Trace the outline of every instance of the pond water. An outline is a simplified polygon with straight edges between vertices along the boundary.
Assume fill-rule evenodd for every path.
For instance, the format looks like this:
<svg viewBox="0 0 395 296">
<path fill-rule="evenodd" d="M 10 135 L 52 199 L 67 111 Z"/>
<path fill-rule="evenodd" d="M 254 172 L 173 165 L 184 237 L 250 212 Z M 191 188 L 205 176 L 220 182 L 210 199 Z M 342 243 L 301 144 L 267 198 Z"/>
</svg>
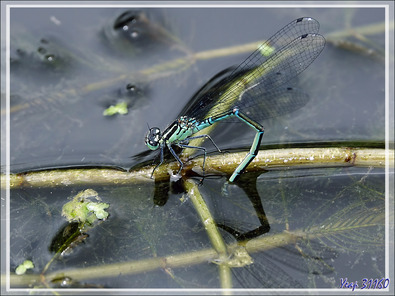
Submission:
<svg viewBox="0 0 395 296">
<path fill-rule="evenodd" d="M 385 257 L 384 248 L 384 171 L 380 169 L 343 168 L 339 169 L 317 169 L 270 172 L 260 175 L 255 186 L 252 182 L 246 182 L 245 186 L 232 188 L 227 196 L 221 195 L 221 186 L 225 179 L 207 179 L 200 190 L 216 222 L 228 228 L 219 228 L 227 244 L 235 243 L 237 237 L 228 229 L 232 229 L 242 234 L 253 231 L 261 226 L 256 205 L 260 201 L 271 230 L 264 235 L 263 249 L 286 230 L 301 236 L 296 242 L 284 240 L 277 246 L 267 250 L 251 252 L 253 264 L 232 268 L 233 288 L 339 288 L 341 278 L 360 281 L 364 278 L 384 278 Z M 90 188 L 96 190 L 104 202 L 110 204 L 108 220 L 84 230 L 87 235 L 81 242 L 73 244 L 52 263 L 46 273 L 51 277 L 51 287 L 86 288 L 220 288 L 218 266 L 210 256 L 203 257 L 191 264 L 187 259 L 196 257 L 196 252 L 210 249 L 211 245 L 204 228 L 189 198 L 181 192 L 169 191 L 168 202 L 161 206 L 153 206 L 153 187 L 145 185 L 140 186 L 112 187 L 95 186 Z M 81 188 L 66 188 L 23 190 L 13 190 L 11 201 L 11 270 L 26 259 L 32 260 L 35 265 L 33 273 L 40 273 L 55 254 L 55 250 L 68 238 L 66 228 L 68 224 L 61 215 L 61 207 Z M 149 269 L 144 260 L 179 255 L 180 266 Z M 97 268 L 101 274 L 92 278 L 86 268 Z M 127 263 L 142 269 L 138 273 L 131 272 L 129 267 L 121 266 Z M 75 269 L 72 275 L 67 274 L 69 269 Z M 66 284 L 62 284 L 65 277 L 70 278 Z"/>
<path fill-rule="evenodd" d="M 250 52 L 196 61 L 188 59 L 188 54 L 262 40 L 269 37 L 292 20 L 302 16 L 314 16 L 321 24 L 321 35 L 345 29 L 345 15 L 352 15 L 352 26 L 361 26 L 382 21 L 384 10 L 376 9 L 341 10 L 331 9 L 203 9 L 156 9 L 134 10 L 127 15 L 119 18 L 128 9 L 17 9 L 11 10 L 11 171 L 74 165 L 112 165 L 127 168 L 141 162 L 140 153 L 147 151 L 144 140 L 148 125 L 164 128 L 172 122 L 196 91 L 217 73 L 242 61 Z M 291 82 L 310 96 L 310 102 L 302 109 L 289 115 L 264 122 L 266 131 L 263 144 L 296 143 L 343 141 L 384 141 L 384 64 L 360 54 L 335 48 L 329 43 L 322 54 L 300 77 L 299 81 Z M 223 124 L 213 136 L 220 147 L 225 149 L 249 147 L 254 132 L 240 124 L 230 126 Z M 106 108 L 121 101 L 128 102 L 128 115 L 107 117 L 102 115 Z M 384 46 L 384 33 L 372 36 L 372 48 L 378 51 Z M 126 32 L 121 28 L 114 29 L 116 21 L 128 23 L 128 16 L 137 19 Z M 186 64 L 155 67 L 185 57 Z M 239 139 L 235 145 L 233 138 Z M 132 37 L 134 31 L 138 36 Z M 228 137 L 230 131 L 234 136 Z"/>
<path fill-rule="evenodd" d="M 163 129 L 175 119 L 194 94 L 217 73 L 244 60 L 250 52 L 231 53 L 230 47 L 267 39 L 292 20 L 304 16 L 315 17 L 321 24 L 320 33 L 327 38 L 327 45 L 317 60 L 290 85 L 306 92 L 311 97 L 306 106 L 296 112 L 264 121 L 265 135 L 261 147 L 311 147 L 337 145 L 384 148 L 384 113 L 385 99 L 384 31 L 367 36 L 368 40 L 349 35 L 336 39 L 333 33 L 384 22 L 384 9 L 371 8 L 115 8 L 11 8 L 11 87 L 11 172 L 22 172 L 55 168 L 105 166 L 127 169 L 155 159 L 156 155 L 143 144 L 149 125 Z M 239 236 L 260 228 L 264 219 L 271 226 L 268 233 L 253 233 L 258 237 L 276 238 L 285 231 L 302 234 L 297 241 L 286 241 L 275 248 L 250 254 L 255 263 L 232 269 L 233 288 L 339 288 L 342 279 L 361 282 L 363 278 L 385 278 L 384 228 L 385 174 L 383 168 L 313 168 L 298 170 L 282 170 L 246 175 L 239 186 L 232 186 L 225 197 L 223 193 L 224 177 L 206 178 L 200 189 L 203 196 L 227 243 L 235 243 Z M 157 184 L 149 183 L 136 186 L 92 186 L 103 202 L 110 204 L 108 219 L 89 227 L 67 251 L 55 260 L 51 260 L 71 227 L 61 215 L 62 206 L 85 187 L 25 188 L 12 190 L 10 203 L 11 233 L 10 252 L 11 272 L 26 259 L 33 260 L 35 268 L 27 273 L 34 275 L 76 269 L 77 277 L 60 276 L 48 283 L 50 287 L 85 288 L 221 288 L 218 266 L 210 256 L 193 264 L 182 263 L 179 267 L 165 267 L 131 272 L 119 265 L 112 274 L 111 265 L 128 262 L 142 266 L 146 259 L 182 254 L 193 257 L 196 252 L 211 248 L 210 241 L 190 200 L 176 183 Z M 244 125 L 225 122 L 210 135 L 221 149 L 249 149 L 255 132 Z M 126 115 L 103 116 L 104 109 L 125 101 L 129 111 Z M 82 270 L 89 267 L 102 268 L 104 276 L 90 277 Z M 215 57 L 210 50 L 225 48 L 223 57 Z M 27 282 L 20 281 L 14 287 L 25 287 Z"/>
</svg>

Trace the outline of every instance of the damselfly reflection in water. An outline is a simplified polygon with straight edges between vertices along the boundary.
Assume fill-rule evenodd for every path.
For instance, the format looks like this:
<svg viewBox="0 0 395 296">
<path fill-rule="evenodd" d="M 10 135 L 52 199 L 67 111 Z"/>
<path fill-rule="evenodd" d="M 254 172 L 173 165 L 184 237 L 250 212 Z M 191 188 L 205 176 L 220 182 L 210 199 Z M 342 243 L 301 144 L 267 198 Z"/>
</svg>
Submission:
<svg viewBox="0 0 395 296">
<path fill-rule="evenodd" d="M 190 140 L 200 138 L 206 138 L 210 140 L 219 152 L 220 150 L 209 135 L 193 135 L 217 122 L 231 118 L 236 118 L 253 128 L 257 132 L 249 152 L 235 170 L 228 181 L 233 182 L 242 173 L 257 154 L 265 130 L 259 121 L 293 112 L 303 106 L 308 102 L 308 95 L 298 90 L 284 85 L 295 77 L 309 66 L 321 52 L 325 45 L 325 38 L 318 34 L 320 24 L 314 18 L 304 17 L 293 21 L 280 30 L 260 46 L 226 78 L 222 82 L 189 106 L 184 109 L 184 113 L 162 132 L 158 127 L 151 127 L 145 138 L 145 144 L 152 150 L 160 149 L 160 161 L 153 171 L 151 177 L 157 167 L 164 162 L 164 148 L 167 147 L 180 165 L 178 175 L 183 167 L 183 163 L 171 146 L 175 145 L 182 148 L 195 148 L 203 150 L 204 154 L 203 167 L 203 173 L 207 148 L 188 145 Z"/>
</svg>

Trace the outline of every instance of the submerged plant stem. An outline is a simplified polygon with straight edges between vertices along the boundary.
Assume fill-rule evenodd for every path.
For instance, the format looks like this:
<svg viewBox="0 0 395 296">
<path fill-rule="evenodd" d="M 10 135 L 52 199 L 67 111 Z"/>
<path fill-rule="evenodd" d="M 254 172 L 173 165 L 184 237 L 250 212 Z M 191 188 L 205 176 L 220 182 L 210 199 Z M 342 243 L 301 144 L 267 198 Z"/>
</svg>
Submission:
<svg viewBox="0 0 395 296">
<path fill-rule="evenodd" d="M 218 258 L 218 254 L 216 250 L 212 248 L 189 252 L 171 255 L 164 257 L 157 257 L 140 260 L 80 268 L 60 270 L 44 275 L 44 280 L 48 283 L 60 277 L 68 277 L 77 281 L 85 281 L 98 278 L 113 277 L 117 277 L 121 275 L 125 275 L 138 274 L 164 268 L 179 268 L 213 261 Z M 254 253 L 264 251 L 294 243 L 298 240 L 306 236 L 302 231 L 296 231 L 294 232 L 284 232 L 259 238 L 253 239 L 246 244 L 246 249 L 248 253 Z M 16 286 L 26 286 L 36 282 L 41 282 L 40 275 L 32 275 L 30 274 L 22 276 L 11 274 L 10 279 L 11 287 Z M 220 275 L 224 276 L 225 280 L 229 279 L 226 273 L 230 274 L 230 268 L 220 270 Z M 226 246 L 230 253 L 240 245 L 236 243 Z M 320 234 L 314 234 L 317 236 Z"/>
<path fill-rule="evenodd" d="M 353 28 L 352 30 L 348 29 L 336 31 L 328 34 L 327 33 L 326 37 L 329 42 L 332 42 L 336 40 L 336 39 L 343 38 L 357 34 L 366 35 L 372 35 L 379 34 L 385 32 L 385 28 L 386 24 L 385 22 L 378 22 L 380 23 L 371 24 L 363 26 Z M 392 22 L 389 22 L 389 29 L 392 30 L 394 29 L 394 21 L 390 21 Z"/>
<path fill-rule="evenodd" d="M 204 200 L 199 191 L 198 185 L 194 181 L 189 179 L 185 181 L 184 185 L 193 204 L 196 211 L 197 211 L 201 221 L 204 226 L 213 247 L 218 254 L 218 259 L 223 262 L 226 262 L 226 258 L 228 257 L 227 248 L 222 236 L 218 230 L 215 222 Z M 219 264 L 219 270 L 221 286 L 223 288 L 232 288 L 232 281 L 230 269 L 229 265 L 223 264 Z"/>
<path fill-rule="evenodd" d="M 239 45 L 193 53 L 188 54 L 186 57 L 179 58 L 152 66 L 137 72 L 127 74 L 123 73 L 115 77 L 96 82 L 91 83 L 79 88 L 68 89 L 53 98 L 48 99 L 48 101 L 54 101 L 71 96 L 80 95 L 107 88 L 125 80 L 134 80 L 138 77 L 145 77 L 147 81 L 152 81 L 175 73 L 187 69 L 191 66 L 198 60 L 205 60 L 228 56 L 238 54 L 248 53 L 256 49 L 256 47 L 264 41 L 264 40 L 253 42 L 247 44 Z M 373 35 L 385 32 L 385 22 L 373 24 L 365 26 L 357 27 L 352 30 L 346 29 L 330 33 L 326 35 L 328 42 L 337 43 L 341 39 L 354 34 Z M 37 104 L 37 102 L 26 102 L 26 103 L 15 105 L 10 108 L 11 113 L 23 110 Z M 389 24 L 390 31 L 394 29 L 394 23 L 392 20 Z M 2 109 L 0 114 L 5 114 L 7 110 Z"/>
</svg>

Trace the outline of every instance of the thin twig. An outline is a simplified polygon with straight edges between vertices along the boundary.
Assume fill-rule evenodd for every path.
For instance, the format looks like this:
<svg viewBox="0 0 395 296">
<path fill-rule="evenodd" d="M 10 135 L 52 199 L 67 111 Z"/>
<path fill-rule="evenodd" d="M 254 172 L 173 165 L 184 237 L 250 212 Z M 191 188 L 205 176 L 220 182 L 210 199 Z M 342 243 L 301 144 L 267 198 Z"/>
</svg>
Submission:
<svg viewBox="0 0 395 296">
<path fill-rule="evenodd" d="M 369 167 L 385 167 L 386 156 L 392 166 L 394 162 L 394 150 L 359 148 L 347 148 L 343 147 L 337 148 L 331 147 L 327 148 L 304 148 L 260 150 L 257 156 L 247 168 L 247 172 L 265 171 L 280 168 L 284 169 L 293 168 L 332 167 L 348 166 Z M 81 185 L 85 186 L 100 185 L 119 185 L 140 184 L 154 181 L 150 177 L 153 169 L 152 165 L 127 172 L 109 168 L 82 168 L 58 169 L 30 172 L 10 175 L 10 189 L 26 187 L 56 187 Z M 230 175 L 245 156 L 246 152 L 237 153 L 226 153 L 207 157 L 205 166 L 206 174 Z M 177 162 L 160 165 L 153 175 L 156 180 L 164 180 L 168 178 L 169 171 L 177 171 L 179 167 Z M 182 173 L 186 174 L 192 170 L 201 170 L 203 158 L 198 157 L 191 160 L 186 160 Z M 8 176 L 1 174 L 1 187 L 6 189 Z"/>
</svg>

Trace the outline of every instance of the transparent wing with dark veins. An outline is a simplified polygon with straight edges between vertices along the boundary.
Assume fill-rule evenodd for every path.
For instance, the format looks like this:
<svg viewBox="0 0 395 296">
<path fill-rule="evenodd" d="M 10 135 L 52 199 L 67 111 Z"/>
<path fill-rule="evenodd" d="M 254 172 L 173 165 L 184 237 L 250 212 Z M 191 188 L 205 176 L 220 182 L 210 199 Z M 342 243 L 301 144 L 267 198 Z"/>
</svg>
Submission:
<svg viewBox="0 0 395 296">
<path fill-rule="evenodd" d="M 280 116 L 295 111 L 306 104 L 305 96 L 299 96 L 300 91 L 290 90 L 285 86 L 288 82 L 308 67 L 321 52 L 325 44 L 325 40 L 321 35 L 313 34 L 315 35 L 307 34 L 296 39 L 274 55 L 261 66 L 250 72 L 258 77 L 244 86 L 241 79 L 233 85 L 233 89 L 228 91 L 228 95 L 220 98 L 217 105 L 213 107 L 214 112 L 222 112 L 220 106 L 230 99 L 232 93 L 239 92 L 238 87 L 243 89 L 237 100 L 231 104 L 231 108 L 237 106 L 243 113 L 249 113 L 250 118 L 258 121 L 268 118 L 265 114 L 271 114 L 270 110 L 264 110 L 263 107 L 276 110 L 276 116 Z M 276 94 L 279 92 L 284 92 L 289 96 L 295 93 L 296 98 L 289 100 L 290 104 L 286 104 L 285 101 L 277 100 L 270 97 L 271 93 Z M 297 103 L 297 99 L 303 99 L 303 102 Z M 281 91 L 282 87 L 286 91 Z"/>
<path fill-rule="evenodd" d="M 258 89 L 260 98 L 260 100 L 254 102 L 255 106 L 251 104 L 250 108 L 242 108 L 243 113 L 254 120 L 274 118 L 294 111 L 306 105 L 309 100 L 309 96 L 305 93 L 297 89 L 288 87 L 280 87 L 271 91 L 262 93 Z M 245 94 L 247 103 L 248 101 L 256 96 L 253 89 L 252 91 Z M 236 119 L 231 121 L 240 120 Z"/>
<path fill-rule="evenodd" d="M 185 111 L 184 115 L 201 120 L 209 116 L 229 111 L 236 106 L 242 111 L 251 115 L 252 119 L 259 120 L 292 112 L 306 103 L 307 96 L 293 90 L 288 90 L 283 86 L 309 66 L 320 53 L 324 47 L 325 43 L 324 37 L 318 34 L 319 23 L 311 18 L 300 18 L 290 23 L 265 42 L 225 78 L 212 89 L 199 98 L 195 98 L 193 103 Z M 288 97 L 295 94 L 292 104 L 287 104 L 274 99 L 276 97 Z M 271 108 L 276 111 L 265 110 L 262 108 Z M 297 99 L 303 100 L 299 103 L 295 102 Z"/>
</svg>

